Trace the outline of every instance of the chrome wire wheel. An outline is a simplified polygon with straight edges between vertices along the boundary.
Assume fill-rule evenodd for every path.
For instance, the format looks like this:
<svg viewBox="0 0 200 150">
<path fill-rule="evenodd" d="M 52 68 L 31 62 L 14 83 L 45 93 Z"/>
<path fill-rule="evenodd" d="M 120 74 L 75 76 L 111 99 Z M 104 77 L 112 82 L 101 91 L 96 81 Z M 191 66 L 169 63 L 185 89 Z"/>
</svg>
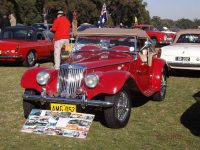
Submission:
<svg viewBox="0 0 200 150">
<path fill-rule="evenodd" d="M 165 99 L 167 86 L 167 79 L 166 72 L 167 71 L 163 70 L 160 83 L 160 91 L 157 92 L 152 96 L 153 100 L 157 101 L 161 101 Z"/>
<path fill-rule="evenodd" d="M 162 74 L 161 85 L 161 97 L 163 97 L 165 95 L 166 91 L 167 84 L 166 75 L 164 74 Z"/>
<path fill-rule="evenodd" d="M 126 119 L 127 116 L 129 111 L 130 111 L 129 104 L 129 99 L 127 93 L 123 92 L 120 92 L 119 94 L 119 98 L 118 102 L 115 107 L 115 114 L 117 119 L 122 122 Z"/>
<path fill-rule="evenodd" d="M 109 95 L 105 97 L 105 100 L 108 101 L 112 102 L 114 104 L 112 107 L 104 109 L 104 116 L 106 125 L 110 128 L 122 128 L 126 126 L 129 120 L 131 112 L 132 104 L 130 93 L 129 89 L 127 85 L 125 85 L 119 92 L 113 95 Z"/>
</svg>

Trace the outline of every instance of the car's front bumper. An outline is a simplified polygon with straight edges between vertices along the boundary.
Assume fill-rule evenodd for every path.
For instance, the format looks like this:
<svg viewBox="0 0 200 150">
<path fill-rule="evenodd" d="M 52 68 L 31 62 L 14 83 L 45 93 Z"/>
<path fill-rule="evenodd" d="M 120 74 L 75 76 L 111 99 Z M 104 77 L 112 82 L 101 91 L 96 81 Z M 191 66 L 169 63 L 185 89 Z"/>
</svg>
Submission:
<svg viewBox="0 0 200 150">
<path fill-rule="evenodd" d="M 83 94 L 82 98 L 78 99 L 79 98 L 69 98 L 59 97 L 55 97 L 45 96 L 43 92 L 41 95 L 34 95 L 24 94 L 22 95 L 23 99 L 31 101 L 35 101 L 39 102 L 38 101 L 42 103 L 43 104 L 47 102 L 50 103 L 54 103 L 69 104 L 73 104 L 77 105 L 79 104 L 83 107 L 87 106 L 104 107 L 111 107 L 115 104 L 113 103 L 108 101 L 100 100 L 87 100 L 86 95 L 87 94 Z"/>
<path fill-rule="evenodd" d="M 200 70 L 200 63 L 181 63 L 171 62 L 167 62 L 167 64 L 171 67 L 169 68 L 180 69 L 195 70 Z"/>
<path fill-rule="evenodd" d="M 169 41 L 161 41 L 158 43 L 162 45 L 163 44 L 171 44 L 172 42 L 172 40 L 167 40 Z"/>
<path fill-rule="evenodd" d="M 0 55 L 0 59 L 21 59 L 23 57 L 21 56 L 12 56 L 4 55 Z"/>
</svg>

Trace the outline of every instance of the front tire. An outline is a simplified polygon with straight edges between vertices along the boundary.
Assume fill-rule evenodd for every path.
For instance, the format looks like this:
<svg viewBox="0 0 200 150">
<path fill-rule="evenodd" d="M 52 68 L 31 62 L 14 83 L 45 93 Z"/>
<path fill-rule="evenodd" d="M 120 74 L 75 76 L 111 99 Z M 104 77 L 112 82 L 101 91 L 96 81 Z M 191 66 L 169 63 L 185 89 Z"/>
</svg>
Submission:
<svg viewBox="0 0 200 150">
<path fill-rule="evenodd" d="M 31 67 L 35 65 L 36 61 L 36 53 L 33 51 L 29 51 L 24 61 L 23 62 L 23 66 L 27 67 Z"/>
<path fill-rule="evenodd" d="M 156 101 L 163 101 L 164 100 L 166 95 L 167 81 L 166 71 L 164 69 L 162 73 L 161 83 L 160 87 L 161 87 L 160 91 L 155 93 L 153 96 L 153 100 Z"/>
<path fill-rule="evenodd" d="M 25 100 L 27 99 L 23 99 L 23 103 L 24 117 L 27 118 L 28 118 L 29 115 L 32 109 L 37 109 L 38 108 L 38 104 L 36 102 Z M 36 92 L 32 90 L 25 90 L 24 94 L 35 95 L 36 95 Z"/>
<path fill-rule="evenodd" d="M 113 107 L 105 109 L 104 112 L 104 116 L 106 125 L 110 128 L 122 128 L 126 126 L 128 122 L 130 117 L 132 104 L 131 99 L 131 97 L 129 91 L 127 87 L 123 87 L 121 91 L 114 95 L 110 96 L 106 96 L 105 99 L 107 101 L 113 102 L 114 103 Z"/>
</svg>

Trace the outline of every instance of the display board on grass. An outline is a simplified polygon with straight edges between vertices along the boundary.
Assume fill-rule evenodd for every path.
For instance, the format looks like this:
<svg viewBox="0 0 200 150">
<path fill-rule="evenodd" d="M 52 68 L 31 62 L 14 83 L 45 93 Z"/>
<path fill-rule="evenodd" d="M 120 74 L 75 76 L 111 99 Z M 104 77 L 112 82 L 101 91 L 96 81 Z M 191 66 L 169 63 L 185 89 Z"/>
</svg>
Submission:
<svg viewBox="0 0 200 150">
<path fill-rule="evenodd" d="M 23 124 L 22 132 L 31 133 L 42 134 L 51 135 L 55 135 L 68 137 L 81 138 L 86 138 L 89 131 L 89 129 L 92 123 L 95 116 L 91 114 L 75 113 L 65 112 L 46 110 L 41 110 L 33 109 L 30 114 L 24 125 Z"/>
</svg>

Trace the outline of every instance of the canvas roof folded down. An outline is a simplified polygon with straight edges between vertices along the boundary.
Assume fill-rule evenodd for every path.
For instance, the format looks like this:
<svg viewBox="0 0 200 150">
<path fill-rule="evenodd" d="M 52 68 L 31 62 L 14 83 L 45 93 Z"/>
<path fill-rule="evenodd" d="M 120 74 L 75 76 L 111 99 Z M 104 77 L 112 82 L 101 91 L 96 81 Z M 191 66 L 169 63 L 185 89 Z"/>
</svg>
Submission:
<svg viewBox="0 0 200 150">
<path fill-rule="evenodd" d="M 142 38 L 149 38 L 149 37 L 146 33 L 146 32 L 140 29 L 132 29 L 116 28 L 91 28 L 84 30 L 85 31 L 78 32 L 78 36 L 136 36 Z"/>
</svg>

